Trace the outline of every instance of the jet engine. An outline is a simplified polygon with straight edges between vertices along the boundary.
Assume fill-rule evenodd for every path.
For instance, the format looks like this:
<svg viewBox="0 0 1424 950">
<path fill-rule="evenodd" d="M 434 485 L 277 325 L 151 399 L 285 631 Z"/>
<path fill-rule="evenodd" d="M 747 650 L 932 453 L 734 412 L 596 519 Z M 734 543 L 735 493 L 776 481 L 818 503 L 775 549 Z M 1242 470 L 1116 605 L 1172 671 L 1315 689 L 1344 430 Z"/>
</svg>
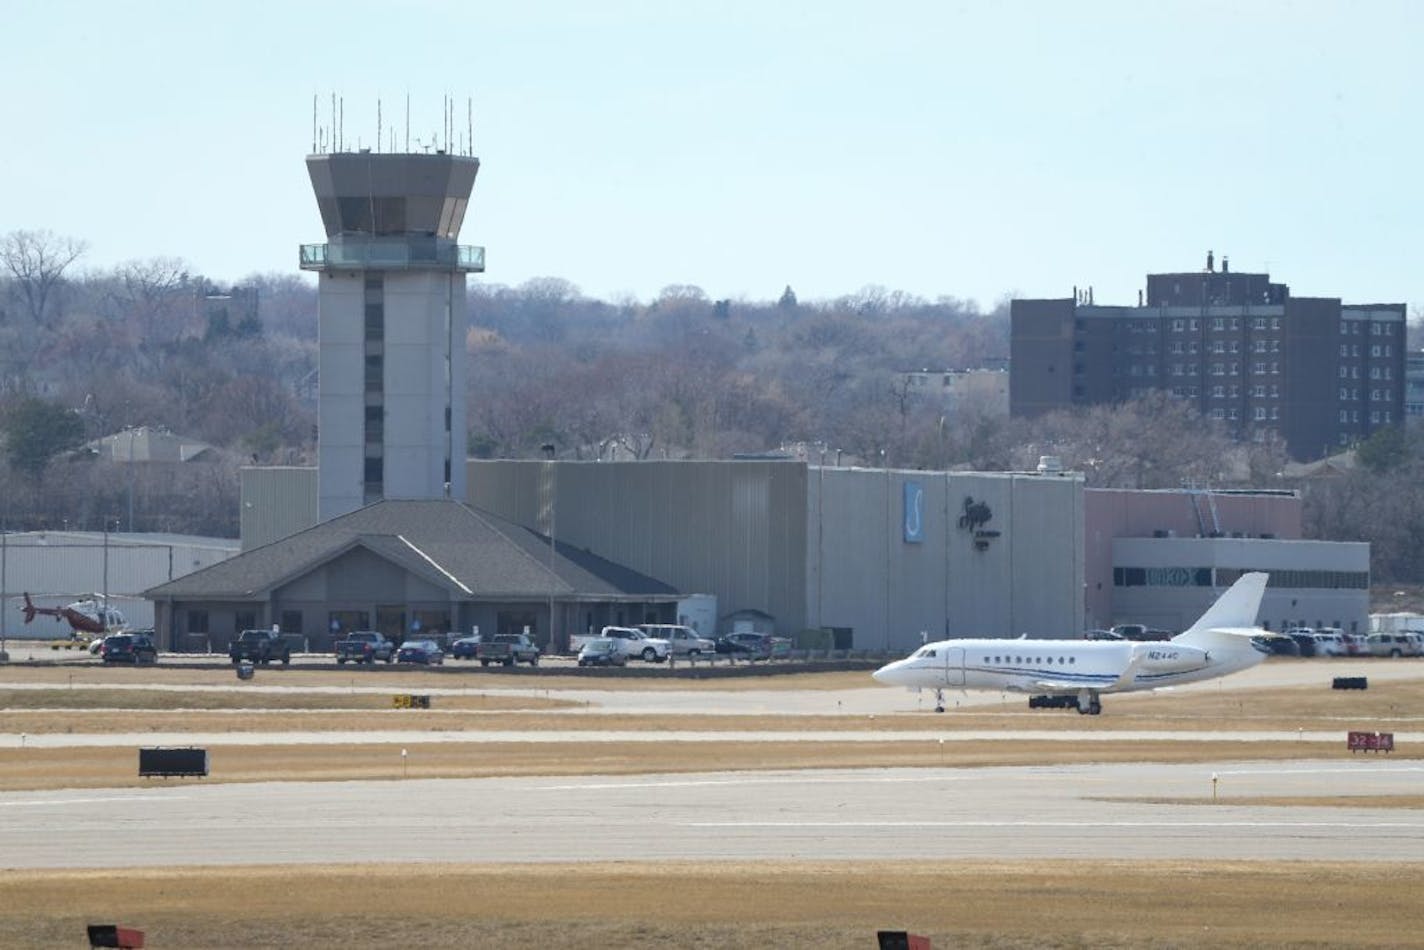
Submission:
<svg viewBox="0 0 1424 950">
<path fill-rule="evenodd" d="M 1139 645 L 1135 651 L 1136 655 L 1141 658 L 1140 668 L 1157 672 L 1184 672 L 1199 669 L 1207 665 L 1208 655 L 1206 651 L 1193 647 L 1176 645 L 1170 642 Z"/>
</svg>

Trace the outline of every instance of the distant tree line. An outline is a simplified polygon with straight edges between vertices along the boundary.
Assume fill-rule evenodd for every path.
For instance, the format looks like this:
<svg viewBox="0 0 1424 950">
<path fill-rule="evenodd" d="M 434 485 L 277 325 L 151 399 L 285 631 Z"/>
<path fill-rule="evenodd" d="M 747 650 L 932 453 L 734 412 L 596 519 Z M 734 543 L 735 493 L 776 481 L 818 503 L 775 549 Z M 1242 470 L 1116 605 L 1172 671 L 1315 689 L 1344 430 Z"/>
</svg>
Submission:
<svg viewBox="0 0 1424 950">
<path fill-rule="evenodd" d="M 768 300 L 714 299 L 694 284 L 669 284 L 652 300 L 590 298 L 565 279 L 537 278 L 513 287 L 473 280 L 468 290 L 468 448 L 479 457 L 541 457 L 545 445 L 569 459 L 721 458 L 793 447 L 809 460 L 920 469 L 1030 470 L 1048 454 L 1101 488 L 1254 487 L 1303 489 L 1310 537 L 1373 540 L 1376 576 L 1385 580 L 1424 579 L 1424 556 L 1412 539 L 1424 536 L 1424 463 L 1413 432 L 1371 440 L 1357 469 L 1328 480 L 1292 480 L 1280 444 L 1236 443 L 1214 423 L 1161 393 L 1124 404 L 1014 421 L 973 403 L 951 407 L 912 388 L 905 373 L 1003 366 L 1009 353 L 1008 300 L 989 309 L 949 295 L 931 300 L 875 286 L 829 300 L 806 301 L 790 286 L 769 289 Z M 175 259 L 150 258 L 100 270 L 84 270 L 84 242 L 44 232 L 13 231 L 0 238 L 0 470 L 6 489 L 0 515 L 6 526 L 98 527 L 108 517 L 148 530 L 236 534 L 238 465 L 315 463 L 317 364 L 316 289 L 300 274 L 253 275 L 233 284 L 217 284 Z M 76 452 L 80 445 L 131 426 L 161 427 L 217 447 L 209 463 L 180 466 L 125 465 Z"/>
</svg>

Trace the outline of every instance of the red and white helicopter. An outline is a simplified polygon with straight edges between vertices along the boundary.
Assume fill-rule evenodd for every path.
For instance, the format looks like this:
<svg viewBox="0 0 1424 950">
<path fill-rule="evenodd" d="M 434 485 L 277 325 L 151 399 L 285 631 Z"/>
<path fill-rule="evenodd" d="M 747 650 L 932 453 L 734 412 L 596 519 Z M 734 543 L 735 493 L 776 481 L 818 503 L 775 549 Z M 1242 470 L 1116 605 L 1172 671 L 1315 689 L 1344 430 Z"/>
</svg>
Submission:
<svg viewBox="0 0 1424 950">
<path fill-rule="evenodd" d="M 109 598 L 101 594 L 89 594 L 61 607 L 42 607 L 34 604 L 29 593 L 23 593 L 24 602 L 23 613 L 26 625 L 32 622 L 36 616 L 52 616 L 57 621 L 64 620 L 70 625 L 70 640 L 86 643 L 111 633 L 120 632 L 127 628 L 127 621 L 122 612 L 108 604 Z"/>
</svg>

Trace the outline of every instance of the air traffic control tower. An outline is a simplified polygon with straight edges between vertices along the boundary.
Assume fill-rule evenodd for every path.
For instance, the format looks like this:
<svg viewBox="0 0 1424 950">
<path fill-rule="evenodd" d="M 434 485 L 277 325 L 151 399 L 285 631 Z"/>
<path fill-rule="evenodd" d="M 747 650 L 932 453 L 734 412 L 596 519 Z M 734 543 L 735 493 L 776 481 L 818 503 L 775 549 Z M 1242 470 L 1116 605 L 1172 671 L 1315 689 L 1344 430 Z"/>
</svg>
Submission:
<svg viewBox="0 0 1424 950">
<path fill-rule="evenodd" d="M 465 498 L 466 273 L 484 271 L 484 248 L 456 244 L 480 162 L 476 157 L 435 153 L 374 153 L 363 151 L 308 155 L 306 162 L 329 243 L 301 246 L 300 267 L 319 274 L 319 343 L 318 518 L 323 521 L 383 499 Z"/>
</svg>

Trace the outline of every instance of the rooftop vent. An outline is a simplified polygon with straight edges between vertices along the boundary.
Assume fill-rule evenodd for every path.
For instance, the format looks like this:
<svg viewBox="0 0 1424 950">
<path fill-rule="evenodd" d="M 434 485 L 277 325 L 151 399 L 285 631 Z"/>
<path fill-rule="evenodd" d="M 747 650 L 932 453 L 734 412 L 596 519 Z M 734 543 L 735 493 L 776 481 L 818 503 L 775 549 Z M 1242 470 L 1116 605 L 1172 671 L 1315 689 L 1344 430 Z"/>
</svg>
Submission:
<svg viewBox="0 0 1424 950">
<path fill-rule="evenodd" d="M 1038 474 L 1061 474 L 1063 469 L 1061 458 L 1054 456 L 1040 456 L 1037 468 Z"/>
</svg>

